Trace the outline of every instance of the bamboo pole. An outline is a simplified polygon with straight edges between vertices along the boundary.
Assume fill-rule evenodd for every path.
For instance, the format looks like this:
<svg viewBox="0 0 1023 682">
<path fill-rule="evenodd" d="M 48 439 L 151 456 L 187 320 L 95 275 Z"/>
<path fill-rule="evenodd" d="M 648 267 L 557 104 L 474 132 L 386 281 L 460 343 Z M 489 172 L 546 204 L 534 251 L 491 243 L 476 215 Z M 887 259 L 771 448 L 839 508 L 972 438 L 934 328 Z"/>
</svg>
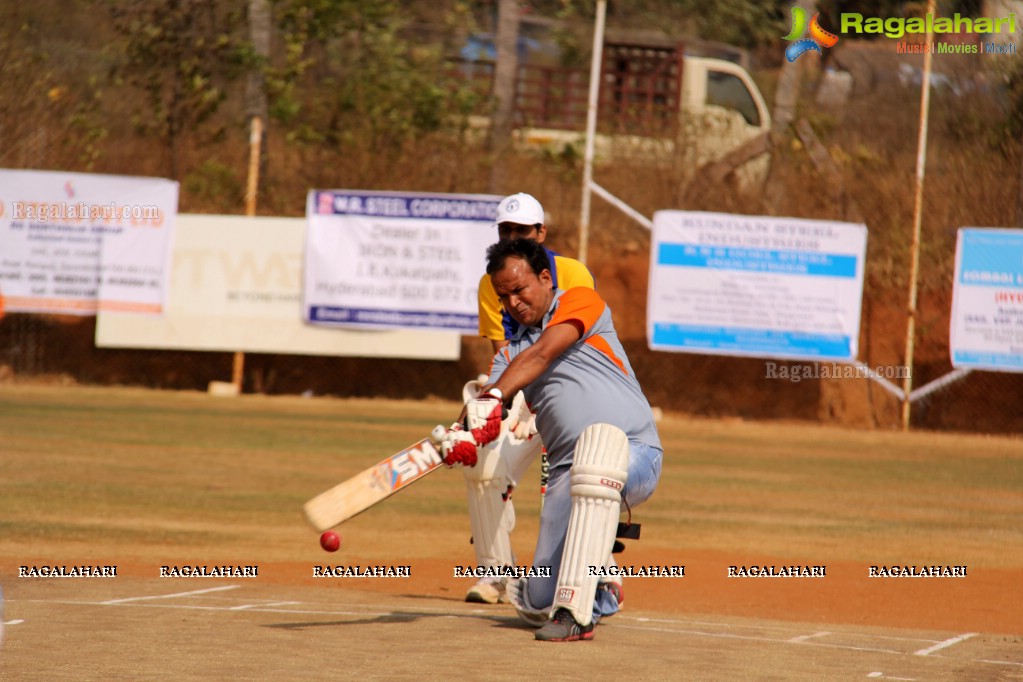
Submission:
<svg viewBox="0 0 1023 682">
<path fill-rule="evenodd" d="M 256 216 L 256 210 L 259 179 L 260 153 L 262 134 L 262 119 L 258 116 L 253 116 L 251 121 L 250 140 L 250 150 L 247 185 L 245 197 L 245 214 L 250 217 Z M 243 352 L 235 352 L 233 360 L 232 381 L 239 395 L 242 392 L 245 360 Z"/>
<path fill-rule="evenodd" d="M 915 324 L 917 314 L 918 296 L 919 253 L 922 218 L 923 194 L 926 160 L 932 62 L 932 51 L 927 51 L 924 56 L 924 65 L 921 92 L 914 203 L 913 228 L 910 254 L 911 258 L 909 277 L 910 281 L 907 312 L 907 327 L 905 351 L 905 362 L 908 369 L 903 384 L 902 415 L 902 427 L 905 432 L 909 430 L 911 418 L 912 373 L 914 350 Z M 933 38 L 930 22 L 927 22 L 926 44 L 930 44 Z M 935 0 L 928 0 L 927 13 L 933 14 L 935 7 Z"/>
</svg>

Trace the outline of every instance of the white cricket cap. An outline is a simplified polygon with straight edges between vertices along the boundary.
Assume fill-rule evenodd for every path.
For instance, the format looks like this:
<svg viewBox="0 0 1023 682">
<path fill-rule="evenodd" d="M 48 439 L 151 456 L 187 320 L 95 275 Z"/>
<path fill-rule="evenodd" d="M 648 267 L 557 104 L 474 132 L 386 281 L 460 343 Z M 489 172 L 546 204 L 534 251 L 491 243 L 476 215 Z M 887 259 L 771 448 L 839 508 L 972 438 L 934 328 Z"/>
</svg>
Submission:
<svg viewBox="0 0 1023 682">
<path fill-rule="evenodd" d="M 495 221 L 498 225 L 505 222 L 523 225 L 545 224 L 544 211 L 538 200 L 526 193 L 518 193 L 506 197 L 499 202 Z"/>
</svg>

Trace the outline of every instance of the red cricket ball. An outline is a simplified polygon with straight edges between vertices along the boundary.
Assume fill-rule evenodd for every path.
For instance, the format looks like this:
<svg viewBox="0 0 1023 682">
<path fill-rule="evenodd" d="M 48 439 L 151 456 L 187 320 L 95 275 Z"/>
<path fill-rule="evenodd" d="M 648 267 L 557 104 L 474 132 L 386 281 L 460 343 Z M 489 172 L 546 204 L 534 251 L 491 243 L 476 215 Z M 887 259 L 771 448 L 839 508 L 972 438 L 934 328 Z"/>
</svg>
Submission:
<svg viewBox="0 0 1023 682">
<path fill-rule="evenodd" d="M 325 531 L 320 537 L 320 545 L 325 551 L 334 552 L 338 550 L 341 544 L 341 537 L 332 531 Z"/>
</svg>

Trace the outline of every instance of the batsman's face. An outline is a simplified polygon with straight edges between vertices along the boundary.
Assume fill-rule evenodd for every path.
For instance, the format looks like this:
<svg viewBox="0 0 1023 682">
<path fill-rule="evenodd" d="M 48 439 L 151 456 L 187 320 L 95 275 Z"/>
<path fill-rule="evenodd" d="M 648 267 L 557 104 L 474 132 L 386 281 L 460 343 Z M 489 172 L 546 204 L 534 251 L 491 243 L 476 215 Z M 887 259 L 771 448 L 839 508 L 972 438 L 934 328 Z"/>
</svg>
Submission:
<svg viewBox="0 0 1023 682">
<path fill-rule="evenodd" d="M 508 241 L 518 238 L 524 238 L 532 240 L 542 244 L 544 242 L 546 234 L 546 227 L 543 225 L 524 225 L 507 222 L 498 224 L 498 233 L 500 241 Z"/>
<path fill-rule="evenodd" d="M 508 257 L 503 268 L 492 276 L 492 283 L 503 307 L 518 323 L 530 327 L 538 327 L 552 304 L 554 295 L 551 274 L 546 268 L 538 275 L 534 273 L 525 260 L 517 257 Z"/>
</svg>

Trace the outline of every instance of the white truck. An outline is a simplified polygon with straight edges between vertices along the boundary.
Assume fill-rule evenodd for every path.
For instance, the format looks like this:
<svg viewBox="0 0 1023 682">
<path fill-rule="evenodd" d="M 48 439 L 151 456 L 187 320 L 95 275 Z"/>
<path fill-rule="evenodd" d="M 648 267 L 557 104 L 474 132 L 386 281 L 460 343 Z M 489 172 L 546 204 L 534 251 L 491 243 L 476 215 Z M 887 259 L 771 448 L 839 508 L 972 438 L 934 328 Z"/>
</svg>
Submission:
<svg viewBox="0 0 1023 682">
<path fill-rule="evenodd" d="M 604 47 L 595 149 L 598 163 L 625 157 L 686 168 L 690 173 L 770 131 L 772 118 L 763 97 L 748 71 L 736 62 L 723 59 L 688 55 L 681 46 L 607 42 Z M 515 138 L 518 145 L 560 153 L 582 153 L 588 101 L 589 69 L 526 64 L 520 64 L 516 89 Z M 742 184 L 762 178 L 768 167 L 767 154 L 761 154 L 740 167 L 736 174 Z M 484 62 L 474 62 L 475 77 L 488 88 L 492 71 Z M 484 116 L 473 120 L 474 126 L 487 126 L 490 121 Z"/>
</svg>

